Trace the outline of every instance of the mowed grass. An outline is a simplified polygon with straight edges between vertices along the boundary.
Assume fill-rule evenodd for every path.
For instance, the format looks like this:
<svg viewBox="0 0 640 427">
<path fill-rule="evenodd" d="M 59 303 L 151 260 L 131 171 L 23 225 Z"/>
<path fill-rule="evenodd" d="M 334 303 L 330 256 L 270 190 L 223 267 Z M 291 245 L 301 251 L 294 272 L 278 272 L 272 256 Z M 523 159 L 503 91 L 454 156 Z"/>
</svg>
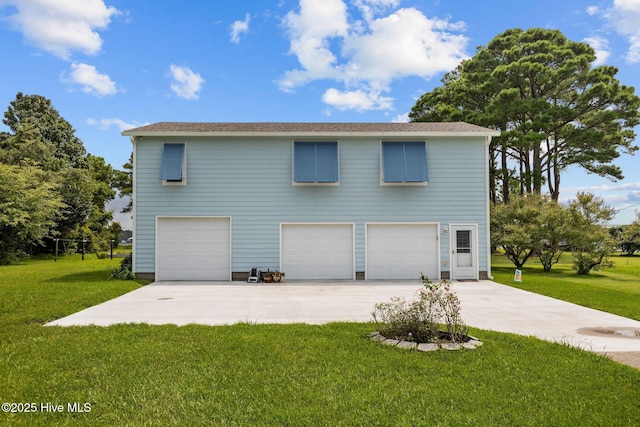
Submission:
<svg viewBox="0 0 640 427">
<path fill-rule="evenodd" d="M 640 256 L 629 257 L 625 256 L 613 256 L 615 268 L 598 271 L 594 271 L 587 275 L 577 275 L 572 269 L 572 259 L 570 253 L 565 253 L 561 258 L 560 263 L 553 266 L 550 272 L 544 272 L 542 267 L 537 258 L 529 259 L 522 270 L 522 281 L 518 283 L 514 281 L 515 266 L 504 256 L 495 254 L 492 258 L 492 271 L 495 281 L 522 289 L 556 298 L 577 304 L 634 319 L 640 320 Z"/>
<path fill-rule="evenodd" d="M 38 413 L 0 413 L 0 425 L 105 425 L 236 425 L 317 426 L 358 425 L 429 426 L 447 425 L 514 426 L 637 425 L 640 420 L 640 407 L 636 402 L 640 387 L 640 372 L 595 354 L 531 338 L 471 329 L 485 344 L 474 351 L 423 353 L 384 346 L 367 338 L 374 325 L 365 323 L 334 323 L 322 326 L 304 325 L 163 326 L 121 325 L 110 327 L 44 327 L 41 323 L 76 311 L 140 286 L 134 282 L 105 280 L 111 267 L 117 265 L 117 260 L 80 260 L 74 256 L 55 263 L 49 259 L 0 268 L 0 402 L 37 403 Z M 66 404 L 76 402 L 90 404 L 90 412 L 70 413 Z M 64 405 L 64 413 L 53 413 L 40 410 L 43 404 Z"/>
</svg>

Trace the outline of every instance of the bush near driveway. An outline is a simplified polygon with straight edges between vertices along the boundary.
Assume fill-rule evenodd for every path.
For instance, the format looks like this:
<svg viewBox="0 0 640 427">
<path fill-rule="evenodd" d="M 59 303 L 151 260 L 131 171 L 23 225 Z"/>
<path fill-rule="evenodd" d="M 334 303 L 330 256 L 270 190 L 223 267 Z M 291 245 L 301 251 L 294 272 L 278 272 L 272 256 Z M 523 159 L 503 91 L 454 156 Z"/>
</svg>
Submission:
<svg viewBox="0 0 640 427">
<path fill-rule="evenodd" d="M 421 278 L 424 286 L 410 300 L 400 297 L 394 297 L 389 301 L 375 304 L 372 316 L 378 332 L 384 337 L 419 343 L 436 343 L 442 340 L 459 343 L 468 341 L 467 328 L 461 317 L 461 308 L 460 301 L 456 294 L 451 288 L 451 282 L 443 280 L 438 283 L 434 283 L 421 273 Z"/>
</svg>

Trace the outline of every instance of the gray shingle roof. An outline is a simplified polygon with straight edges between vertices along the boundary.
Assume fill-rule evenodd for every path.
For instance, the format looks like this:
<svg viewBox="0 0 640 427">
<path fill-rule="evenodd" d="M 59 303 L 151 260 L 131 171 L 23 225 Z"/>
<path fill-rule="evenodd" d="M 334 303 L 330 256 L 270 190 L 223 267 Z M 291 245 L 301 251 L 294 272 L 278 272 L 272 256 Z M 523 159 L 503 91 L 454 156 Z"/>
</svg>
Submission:
<svg viewBox="0 0 640 427">
<path fill-rule="evenodd" d="M 319 135 L 352 134 L 395 134 L 456 135 L 498 136 L 499 132 L 494 130 L 462 122 L 432 122 L 398 123 L 328 123 L 264 122 L 237 122 L 233 123 L 215 122 L 159 122 L 121 132 L 126 136 L 159 136 L 236 135 L 272 134 Z"/>
</svg>

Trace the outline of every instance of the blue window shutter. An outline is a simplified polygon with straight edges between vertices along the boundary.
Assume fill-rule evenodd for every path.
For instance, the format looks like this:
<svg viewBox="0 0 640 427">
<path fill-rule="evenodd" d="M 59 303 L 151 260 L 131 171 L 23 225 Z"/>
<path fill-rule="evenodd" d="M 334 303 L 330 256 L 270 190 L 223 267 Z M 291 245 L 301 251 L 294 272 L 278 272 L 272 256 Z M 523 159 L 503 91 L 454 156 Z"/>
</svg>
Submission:
<svg viewBox="0 0 640 427">
<path fill-rule="evenodd" d="M 404 147 L 403 143 L 390 142 L 382 142 L 383 173 L 383 182 L 405 182 Z"/>
<path fill-rule="evenodd" d="M 428 182 L 426 155 L 426 144 L 423 142 L 382 142 L 383 172 L 383 182 Z"/>
<path fill-rule="evenodd" d="M 426 151 L 425 142 L 404 142 L 405 152 L 405 168 L 406 176 L 405 178 L 406 182 L 428 182 L 427 175 Z"/>
<path fill-rule="evenodd" d="M 303 183 L 320 183 L 339 182 L 338 161 L 338 151 L 337 142 L 294 142 L 294 182 Z"/>
<path fill-rule="evenodd" d="M 160 176 L 159 180 L 176 181 L 183 181 L 183 164 L 185 148 L 185 143 L 166 143 L 164 145 L 162 162 Z"/>
<path fill-rule="evenodd" d="M 316 150 L 315 143 L 311 142 L 294 142 L 294 182 L 315 182 L 316 172 L 315 152 Z"/>
<path fill-rule="evenodd" d="M 316 145 L 316 182 L 338 182 L 338 151 L 337 142 L 318 142 Z"/>
</svg>

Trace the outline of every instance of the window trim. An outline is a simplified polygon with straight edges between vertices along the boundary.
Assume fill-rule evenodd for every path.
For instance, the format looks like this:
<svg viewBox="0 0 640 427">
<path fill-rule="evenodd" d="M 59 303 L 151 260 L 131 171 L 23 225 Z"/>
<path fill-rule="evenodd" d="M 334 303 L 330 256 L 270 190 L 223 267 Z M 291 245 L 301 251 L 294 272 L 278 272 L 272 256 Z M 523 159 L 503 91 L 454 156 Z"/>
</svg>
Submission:
<svg viewBox="0 0 640 427">
<path fill-rule="evenodd" d="M 419 186 L 423 187 L 428 185 L 429 181 L 428 170 L 427 141 L 425 140 L 380 140 L 380 186 Z M 426 181 L 385 181 L 384 156 L 384 148 L 383 150 L 384 143 L 400 144 L 413 143 L 423 143 L 425 152 L 425 165 Z M 405 166 L 405 178 L 406 176 L 406 164 Z M 406 159 L 404 159 L 405 163 Z"/>
<path fill-rule="evenodd" d="M 163 164 L 165 145 L 183 145 L 182 172 L 182 179 L 178 181 L 179 180 L 172 180 L 160 179 L 163 186 L 181 186 L 186 185 L 187 179 L 187 142 L 178 142 L 168 141 L 162 143 L 162 157 L 160 166 L 162 172 L 162 162 Z"/>
<path fill-rule="evenodd" d="M 294 140 L 292 143 L 292 186 L 340 186 L 340 142 L 337 140 Z M 337 181 L 296 181 L 295 176 L 296 159 L 295 152 L 296 143 L 311 144 L 326 143 L 331 143 L 336 145 L 336 163 Z M 317 165 L 317 155 L 315 159 Z M 317 180 L 317 171 L 315 177 Z"/>
</svg>

